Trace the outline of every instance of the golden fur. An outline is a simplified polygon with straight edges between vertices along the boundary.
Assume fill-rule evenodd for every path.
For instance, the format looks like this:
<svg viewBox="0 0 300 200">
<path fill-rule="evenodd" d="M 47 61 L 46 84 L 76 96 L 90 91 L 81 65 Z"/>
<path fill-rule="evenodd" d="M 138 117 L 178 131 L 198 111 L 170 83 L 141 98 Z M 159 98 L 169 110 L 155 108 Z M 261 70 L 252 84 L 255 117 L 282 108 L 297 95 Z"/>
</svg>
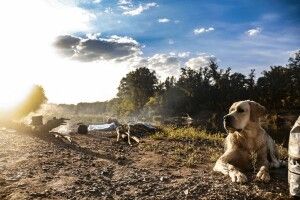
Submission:
<svg viewBox="0 0 300 200">
<path fill-rule="evenodd" d="M 259 170 L 256 176 L 258 180 L 267 182 L 270 180 L 269 167 L 280 167 L 281 163 L 278 159 L 274 141 L 272 139 L 260 125 L 259 118 L 265 114 L 266 110 L 263 106 L 253 101 L 248 100 L 236 102 L 229 108 L 229 114 L 224 116 L 224 126 L 228 133 L 228 135 L 225 140 L 225 152 L 217 161 L 213 170 L 217 171 L 229 176 L 233 182 L 246 182 L 247 178 L 243 172 L 251 166 L 251 153 L 257 153 L 257 166 Z"/>
</svg>

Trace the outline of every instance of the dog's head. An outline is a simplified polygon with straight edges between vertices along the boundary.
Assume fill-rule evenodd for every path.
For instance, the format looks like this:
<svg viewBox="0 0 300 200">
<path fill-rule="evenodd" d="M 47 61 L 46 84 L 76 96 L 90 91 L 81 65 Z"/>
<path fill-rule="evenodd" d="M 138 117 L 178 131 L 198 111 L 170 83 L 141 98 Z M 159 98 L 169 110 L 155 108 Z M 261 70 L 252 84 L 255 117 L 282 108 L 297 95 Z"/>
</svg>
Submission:
<svg viewBox="0 0 300 200">
<path fill-rule="evenodd" d="M 233 103 L 229 110 L 228 114 L 224 116 L 224 126 L 226 130 L 242 131 L 250 122 L 254 123 L 258 123 L 259 122 L 259 118 L 263 116 L 264 115 L 266 111 L 265 107 L 256 102 L 248 100 L 244 101 L 241 101 Z"/>
</svg>

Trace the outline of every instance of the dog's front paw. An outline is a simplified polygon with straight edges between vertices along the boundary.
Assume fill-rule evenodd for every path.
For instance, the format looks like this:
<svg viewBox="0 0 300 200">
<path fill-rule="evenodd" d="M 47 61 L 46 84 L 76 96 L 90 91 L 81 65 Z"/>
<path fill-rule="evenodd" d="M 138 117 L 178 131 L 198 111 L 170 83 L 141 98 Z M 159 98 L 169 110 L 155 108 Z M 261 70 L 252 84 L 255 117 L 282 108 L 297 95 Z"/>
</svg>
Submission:
<svg viewBox="0 0 300 200">
<path fill-rule="evenodd" d="M 265 182 L 269 182 L 270 180 L 270 176 L 268 171 L 264 165 L 259 171 L 256 176 L 258 180 Z"/>
<path fill-rule="evenodd" d="M 248 180 L 247 179 L 246 175 L 245 175 L 239 171 L 235 170 L 231 170 L 229 171 L 229 175 L 231 178 L 232 182 L 244 183 Z"/>
</svg>

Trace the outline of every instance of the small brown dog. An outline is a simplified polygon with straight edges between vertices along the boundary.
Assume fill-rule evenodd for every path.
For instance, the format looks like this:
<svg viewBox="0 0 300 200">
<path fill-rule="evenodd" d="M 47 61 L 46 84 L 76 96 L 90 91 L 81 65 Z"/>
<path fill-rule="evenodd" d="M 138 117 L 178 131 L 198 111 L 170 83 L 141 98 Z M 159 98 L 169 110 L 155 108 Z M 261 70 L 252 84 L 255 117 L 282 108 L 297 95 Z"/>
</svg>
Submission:
<svg viewBox="0 0 300 200">
<path fill-rule="evenodd" d="M 251 166 L 251 153 L 257 153 L 257 166 L 259 170 L 256 176 L 258 180 L 266 182 L 270 181 L 269 167 L 273 167 L 277 168 L 284 164 L 284 162 L 279 160 L 274 141 L 271 138 L 260 125 L 259 118 L 265 114 L 266 110 L 263 106 L 253 101 L 248 100 L 236 102 L 229 108 L 229 114 L 224 116 L 224 126 L 228 133 L 228 135 L 225 140 L 225 152 L 217 161 L 213 169 L 214 170 L 230 176 L 231 180 L 234 182 L 246 182 L 248 177 L 241 171 L 247 169 Z"/>
</svg>

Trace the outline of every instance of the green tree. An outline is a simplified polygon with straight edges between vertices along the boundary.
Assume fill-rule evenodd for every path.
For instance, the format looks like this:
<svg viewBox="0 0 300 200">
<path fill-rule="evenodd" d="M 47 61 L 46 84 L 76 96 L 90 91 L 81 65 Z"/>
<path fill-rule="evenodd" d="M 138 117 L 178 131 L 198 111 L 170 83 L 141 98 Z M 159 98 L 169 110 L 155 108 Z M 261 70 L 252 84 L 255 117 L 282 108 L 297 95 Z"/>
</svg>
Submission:
<svg viewBox="0 0 300 200">
<path fill-rule="evenodd" d="M 298 51 L 297 51 L 293 57 L 289 58 L 289 62 L 287 66 L 287 69 L 290 82 L 288 90 L 288 97 L 287 101 L 288 105 L 295 108 L 300 109 L 300 50 Z"/>
<path fill-rule="evenodd" d="M 286 101 L 288 90 L 288 88 L 290 84 L 290 78 L 287 72 L 288 72 L 286 68 L 281 66 L 272 66 L 270 71 L 265 71 L 263 72 L 263 76 L 258 79 L 257 84 L 257 97 L 260 102 L 264 105 L 265 105 L 270 109 L 277 110 L 285 106 L 286 106 Z"/>
<path fill-rule="evenodd" d="M 140 111 L 147 102 L 148 102 L 151 96 L 152 98 L 157 90 L 158 85 L 158 81 L 156 75 L 154 71 L 151 72 L 148 68 L 143 67 L 135 70 L 127 74 L 126 77 L 122 78 L 122 79 L 118 88 L 118 92 L 117 96 L 120 98 L 121 102 L 126 102 L 128 103 L 121 104 L 123 103 L 119 104 L 122 106 L 129 106 L 129 112 L 131 113 Z M 128 110 L 127 109 L 123 107 L 122 109 Z M 130 106 L 129 105 L 128 101 L 129 103 L 131 101 Z"/>
</svg>

